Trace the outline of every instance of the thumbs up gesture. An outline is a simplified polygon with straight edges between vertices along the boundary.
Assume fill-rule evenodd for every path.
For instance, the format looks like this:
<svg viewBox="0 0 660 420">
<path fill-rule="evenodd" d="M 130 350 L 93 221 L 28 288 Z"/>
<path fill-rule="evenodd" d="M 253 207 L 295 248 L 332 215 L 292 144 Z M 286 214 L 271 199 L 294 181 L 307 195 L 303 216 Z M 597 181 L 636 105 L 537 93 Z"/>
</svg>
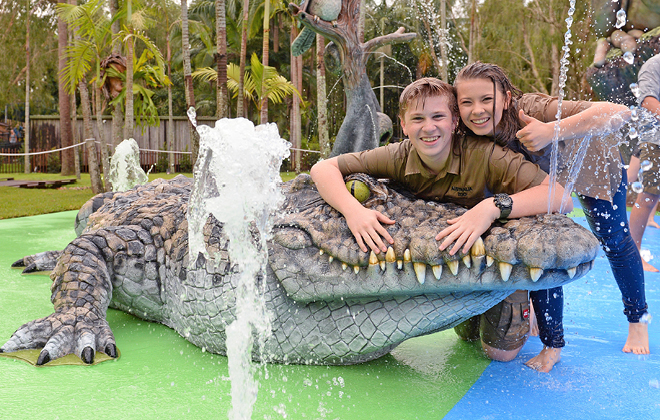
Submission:
<svg viewBox="0 0 660 420">
<path fill-rule="evenodd" d="M 539 151 L 551 143 L 554 135 L 554 123 L 544 123 L 532 117 L 525 114 L 521 109 L 519 112 L 519 120 L 525 126 L 515 134 L 517 138 L 529 151 Z"/>
</svg>

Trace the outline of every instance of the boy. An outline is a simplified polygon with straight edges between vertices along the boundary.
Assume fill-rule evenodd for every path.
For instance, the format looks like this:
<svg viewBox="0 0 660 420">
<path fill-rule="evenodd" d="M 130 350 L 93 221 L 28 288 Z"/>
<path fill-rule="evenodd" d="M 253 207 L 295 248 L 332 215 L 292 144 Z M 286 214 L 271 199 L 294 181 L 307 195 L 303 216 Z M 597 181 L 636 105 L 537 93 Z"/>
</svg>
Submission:
<svg viewBox="0 0 660 420">
<path fill-rule="evenodd" d="M 401 142 L 362 152 L 342 155 L 317 163 L 310 172 L 319 192 L 326 202 L 342 213 L 361 250 L 367 253 L 369 248 L 376 253 L 388 251 L 385 241 L 392 245 L 393 240 L 381 223 L 390 224 L 396 223 L 378 211 L 366 209 L 346 189 L 343 177 L 355 172 L 363 172 L 378 178 L 388 178 L 397 181 L 419 198 L 444 202 L 452 202 L 470 209 L 459 217 L 448 221 L 449 226 L 436 235 L 440 250 L 445 250 L 453 243 L 449 252 L 452 256 L 461 248 L 466 253 L 477 239 L 499 218 L 516 218 L 543 213 L 548 210 L 549 176 L 536 165 L 525 160 L 522 155 L 496 145 L 490 139 L 472 136 L 460 137 L 454 134 L 459 118 L 458 108 L 453 86 L 434 78 L 422 78 L 409 85 L 401 94 L 399 116 L 403 131 L 409 138 Z M 528 311 L 524 312 L 523 326 L 512 326 L 502 333 L 490 334 L 499 337 L 483 344 L 488 356 L 497 360 L 508 361 L 514 357 L 524 342 L 528 329 Z M 564 191 L 560 184 L 555 184 L 552 209 L 558 212 Z M 510 342 L 501 345 L 502 340 Z"/>
</svg>

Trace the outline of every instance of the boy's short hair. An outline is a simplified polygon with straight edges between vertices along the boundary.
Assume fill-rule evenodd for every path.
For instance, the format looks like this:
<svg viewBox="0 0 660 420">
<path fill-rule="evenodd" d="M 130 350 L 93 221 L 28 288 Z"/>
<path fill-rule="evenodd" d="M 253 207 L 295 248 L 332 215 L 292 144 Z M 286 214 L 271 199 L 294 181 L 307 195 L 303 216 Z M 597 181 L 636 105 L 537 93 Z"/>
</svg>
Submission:
<svg viewBox="0 0 660 420">
<path fill-rule="evenodd" d="M 400 95 L 399 106 L 399 116 L 402 120 L 412 101 L 419 100 L 424 101 L 426 98 L 440 96 L 445 97 L 449 109 L 453 117 L 457 118 L 459 113 L 455 91 L 455 87 L 436 78 L 420 78 L 407 86 Z"/>
</svg>

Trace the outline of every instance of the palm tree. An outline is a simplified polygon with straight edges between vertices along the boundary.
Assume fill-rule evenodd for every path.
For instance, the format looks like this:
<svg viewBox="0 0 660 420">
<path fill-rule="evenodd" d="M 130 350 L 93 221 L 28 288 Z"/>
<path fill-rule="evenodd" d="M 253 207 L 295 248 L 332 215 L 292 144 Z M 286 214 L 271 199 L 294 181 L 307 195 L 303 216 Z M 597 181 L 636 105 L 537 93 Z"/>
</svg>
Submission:
<svg viewBox="0 0 660 420">
<path fill-rule="evenodd" d="M 244 74 L 243 92 L 244 98 L 251 100 L 257 111 L 260 113 L 263 102 L 269 100 L 274 103 L 282 103 L 285 97 L 291 95 L 295 95 L 302 100 L 299 92 L 292 83 L 278 73 L 274 67 L 268 66 L 263 66 L 257 55 L 254 52 L 251 57 L 250 72 Z M 237 97 L 239 93 L 240 69 L 236 64 L 230 63 L 227 67 L 226 73 L 228 77 L 227 84 L 228 89 L 232 92 L 233 96 Z M 192 77 L 203 82 L 215 82 L 217 79 L 217 70 L 207 67 L 195 71 L 192 75 Z"/>
<path fill-rule="evenodd" d="M 247 40 L 248 36 L 247 33 L 249 13 L 249 0 L 243 0 L 243 14 L 241 42 L 240 56 L 239 75 L 237 110 L 237 117 L 244 117 L 244 104 L 243 100 L 244 94 L 243 92 L 244 88 L 244 80 L 245 66 L 247 50 Z"/>
<path fill-rule="evenodd" d="M 182 45 L 183 58 L 184 78 L 186 102 L 186 109 L 195 108 L 195 102 L 193 86 L 191 72 L 192 74 L 190 59 L 189 29 L 188 24 L 188 17 L 187 0 L 181 0 L 181 11 Z M 192 143 L 192 160 L 196 162 L 199 146 L 199 138 L 196 131 L 192 125 L 192 122 L 189 122 L 189 127 Z"/>
<path fill-rule="evenodd" d="M 73 141 L 70 102 L 70 96 L 66 90 L 65 84 L 61 77 L 58 77 L 58 88 L 61 147 L 67 147 L 73 145 Z M 57 17 L 58 25 L 58 72 L 62 72 L 66 67 L 66 57 L 65 55 L 68 42 L 68 27 L 66 22 L 59 16 Z M 62 151 L 61 168 L 61 175 L 65 176 L 73 174 L 75 170 L 74 165 L 74 149 L 67 149 Z M 67 0 L 59 0 L 60 3 L 66 3 Z"/>
<path fill-rule="evenodd" d="M 223 118 L 228 117 L 228 108 L 227 75 L 227 37 L 225 0 L 215 0 L 216 26 L 216 40 L 217 54 L 216 58 L 217 74 L 216 86 L 217 86 L 216 100 L 217 104 L 216 109 L 216 114 L 217 118 Z"/>
</svg>

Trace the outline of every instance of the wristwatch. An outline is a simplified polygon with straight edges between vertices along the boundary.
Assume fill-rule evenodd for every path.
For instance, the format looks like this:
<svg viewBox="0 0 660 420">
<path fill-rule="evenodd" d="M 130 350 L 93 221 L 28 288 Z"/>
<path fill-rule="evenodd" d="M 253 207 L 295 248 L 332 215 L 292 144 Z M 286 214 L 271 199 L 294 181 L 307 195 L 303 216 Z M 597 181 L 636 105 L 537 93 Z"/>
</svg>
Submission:
<svg viewBox="0 0 660 420">
<path fill-rule="evenodd" d="M 494 195 L 494 202 L 495 206 L 499 208 L 501 213 L 499 219 L 507 219 L 507 218 L 511 212 L 513 202 L 511 198 L 508 194 L 504 193 L 499 193 Z"/>
</svg>

